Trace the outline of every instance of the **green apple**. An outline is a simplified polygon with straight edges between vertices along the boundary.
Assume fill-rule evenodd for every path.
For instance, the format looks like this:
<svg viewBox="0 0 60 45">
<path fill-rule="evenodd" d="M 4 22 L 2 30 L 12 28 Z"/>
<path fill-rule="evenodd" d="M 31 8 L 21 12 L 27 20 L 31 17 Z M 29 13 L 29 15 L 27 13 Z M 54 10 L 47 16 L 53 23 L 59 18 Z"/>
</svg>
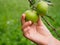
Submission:
<svg viewBox="0 0 60 45">
<path fill-rule="evenodd" d="M 47 14 L 48 8 L 48 3 L 45 1 L 42 1 L 38 2 L 36 7 L 37 13 L 41 15 L 42 16 Z"/>
<path fill-rule="evenodd" d="M 36 23 L 38 20 L 38 16 L 36 11 L 32 10 L 28 10 L 25 12 L 26 16 L 26 21 L 33 21 L 31 22 Z"/>
</svg>

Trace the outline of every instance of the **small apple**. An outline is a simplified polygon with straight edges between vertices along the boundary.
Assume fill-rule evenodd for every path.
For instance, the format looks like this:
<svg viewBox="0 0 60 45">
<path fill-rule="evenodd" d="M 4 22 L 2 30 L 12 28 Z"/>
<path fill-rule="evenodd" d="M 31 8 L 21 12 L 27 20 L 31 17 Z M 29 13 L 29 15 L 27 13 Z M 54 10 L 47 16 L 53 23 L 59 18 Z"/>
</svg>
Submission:
<svg viewBox="0 0 60 45">
<path fill-rule="evenodd" d="M 25 12 L 26 16 L 26 21 L 33 21 L 31 22 L 36 23 L 38 20 L 38 16 L 36 11 L 32 10 L 28 10 Z"/>
<path fill-rule="evenodd" d="M 42 16 L 47 14 L 48 8 L 48 3 L 45 1 L 42 1 L 38 2 L 36 7 L 37 13 L 41 15 Z"/>
</svg>

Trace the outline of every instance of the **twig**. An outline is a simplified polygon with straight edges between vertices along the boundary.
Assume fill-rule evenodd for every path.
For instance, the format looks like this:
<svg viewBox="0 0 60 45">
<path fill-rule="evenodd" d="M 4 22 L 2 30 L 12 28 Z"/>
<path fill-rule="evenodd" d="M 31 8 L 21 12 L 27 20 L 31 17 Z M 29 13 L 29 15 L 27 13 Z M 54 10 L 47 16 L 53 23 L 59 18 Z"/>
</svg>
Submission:
<svg viewBox="0 0 60 45">
<path fill-rule="evenodd" d="M 35 4 L 35 0 L 28 0 L 30 4 L 30 6 L 34 5 Z"/>
<path fill-rule="evenodd" d="M 59 38 L 60 36 L 60 35 L 59 35 L 54 27 L 42 16 L 41 16 L 46 23 L 50 26 L 57 35 Z"/>
<path fill-rule="evenodd" d="M 46 15 L 46 17 L 50 18 L 52 21 L 56 21 L 50 16 Z"/>
</svg>

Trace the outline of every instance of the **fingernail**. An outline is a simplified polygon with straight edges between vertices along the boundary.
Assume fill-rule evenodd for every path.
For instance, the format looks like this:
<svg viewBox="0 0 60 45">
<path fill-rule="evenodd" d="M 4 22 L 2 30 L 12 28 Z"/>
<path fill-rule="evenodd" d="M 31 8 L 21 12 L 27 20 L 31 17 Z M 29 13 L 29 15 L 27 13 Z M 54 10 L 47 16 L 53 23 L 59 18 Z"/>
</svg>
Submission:
<svg viewBox="0 0 60 45">
<path fill-rule="evenodd" d="M 33 22 L 29 21 L 30 24 Z"/>
<path fill-rule="evenodd" d="M 22 14 L 23 18 L 25 15 L 26 14 Z"/>
<path fill-rule="evenodd" d="M 25 18 L 25 14 L 24 15 L 23 13 L 22 18 Z"/>
</svg>

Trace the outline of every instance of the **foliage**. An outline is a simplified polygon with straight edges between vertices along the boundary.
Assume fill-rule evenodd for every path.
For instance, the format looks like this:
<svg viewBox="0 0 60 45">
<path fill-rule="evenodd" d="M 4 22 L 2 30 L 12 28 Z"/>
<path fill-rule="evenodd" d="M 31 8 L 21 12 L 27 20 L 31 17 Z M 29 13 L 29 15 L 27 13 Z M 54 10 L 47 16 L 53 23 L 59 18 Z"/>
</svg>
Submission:
<svg viewBox="0 0 60 45">
<path fill-rule="evenodd" d="M 0 45 L 34 45 L 34 43 L 25 38 L 24 38 L 21 28 L 21 17 L 22 13 L 28 9 L 29 9 L 29 4 L 27 0 L 0 0 Z M 51 24 L 57 28 L 59 28 L 60 28 L 60 20 L 59 22 L 60 18 L 60 0 L 50 0 L 53 2 L 54 6 L 49 9 L 49 13 L 48 14 L 52 16 L 55 20 L 55 22 L 50 20 L 51 19 L 46 18 L 50 21 Z M 54 36 L 59 39 L 56 35 L 56 34 L 52 31 L 53 30 L 48 27 Z M 59 34 L 60 32 L 60 30 L 58 29 L 59 30 L 57 30 Z"/>
</svg>

